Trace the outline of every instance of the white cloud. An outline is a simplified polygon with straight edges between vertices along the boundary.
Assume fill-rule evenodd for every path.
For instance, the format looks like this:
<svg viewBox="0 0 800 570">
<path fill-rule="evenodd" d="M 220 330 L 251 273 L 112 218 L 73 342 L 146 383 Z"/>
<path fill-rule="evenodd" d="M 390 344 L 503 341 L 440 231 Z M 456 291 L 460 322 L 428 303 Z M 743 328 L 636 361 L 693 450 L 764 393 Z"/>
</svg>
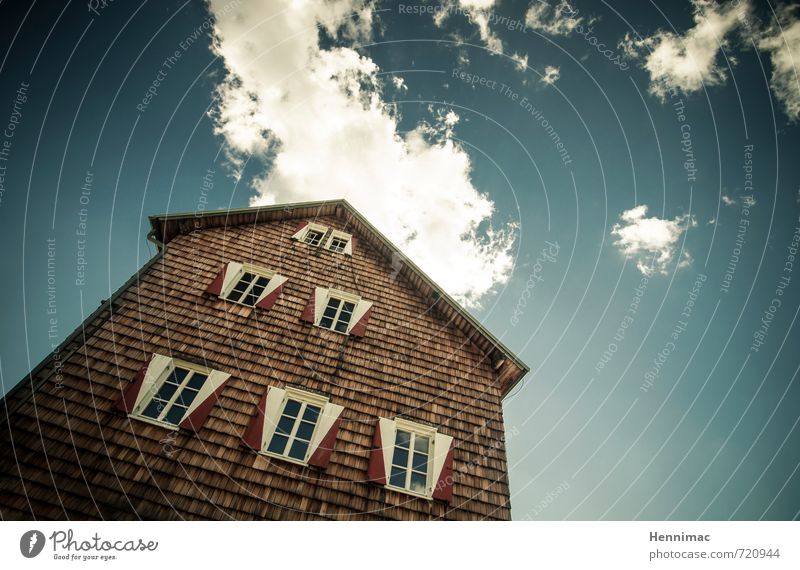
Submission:
<svg viewBox="0 0 800 570">
<path fill-rule="evenodd" d="M 554 5 L 545 0 L 535 0 L 526 12 L 525 22 L 528 27 L 537 31 L 551 35 L 557 35 L 566 36 L 573 32 L 578 25 L 591 23 L 591 19 L 588 23 L 584 17 L 578 15 L 578 11 L 565 0 L 558 0 Z"/>
<path fill-rule="evenodd" d="M 528 56 L 523 56 L 515 52 L 509 54 L 505 50 L 503 43 L 499 37 L 490 27 L 491 21 L 500 19 L 495 12 L 496 0 L 443 0 L 441 10 L 437 11 L 434 17 L 434 22 L 438 27 L 442 27 L 448 17 L 455 13 L 460 12 L 467 16 L 470 22 L 478 28 L 480 38 L 489 50 L 497 55 L 508 55 L 512 60 L 517 70 L 522 71 L 527 70 Z"/>
<path fill-rule="evenodd" d="M 401 77 L 397 76 L 393 76 L 392 79 L 393 84 L 398 91 L 407 91 L 408 89 L 404 79 Z"/>
<path fill-rule="evenodd" d="M 771 26 L 767 29 L 758 43 L 758 47 L 771 53 L 772 72 L 770 83 L 772 89 L 791 121 L 800 121 L 800 20 L 795 17 L 794 12 L 798 7 L 787 5 L 780 11 L 779 22 Z"/>
<path fill-rule="evenodd" d="M 737 203 L 735 198 L 726 195 L 722 195 L 721 199 L 724 205 L 729 206 L 733 206 Z"/>
<path fill-rule="evenodd" d="M 622 253 L 636 262 L 637 268 L 645 275 L 668 274 L 668 268 L 676 259 L 679 239 L 688 226 L 696 226 L 696 221 L 687 214 L 671 219 L 661 219 L 657 217 L 646 217 L 648 209 L 647 205 L 640 205 L 621 213 L 621 222 L 613 225 L 611 233 L 616 239 L 615 244 Z M 685 248 L 677 267 L 687 267 L 691 262 L 691 257 Z"/>
<path fill-rule="evenodd" d="M 636 39 L 628 33 L 620 45 L 630 57 L 644 58 L 644 66 L 651 78 L 650 91 L 663 99 L 673 87 L 687 93 L 697 92 L 705 86 L 721 84 L 726 80 L 726 73 L 718 61 L 720 50 L 729 47 L 729 37 L 747 18 L 750 11 L 749 0 L 744 0 L 737 5 L 717 3 L 712 0 L 692 0 L 694 25 L 682 35 L 667 31 L 658 31 L 653 36 Z"/>
<path fill-rule="evenodd" d="M 398 128 L 399 116 L 381 99 L 379 69 L 372 60 L 347 47 L 321 49 L 318 40 L 318 24 L 329 33 L 355 39 L 366 37 L 371 27 L 371 10 L 359 0 L 302 3 L 286 1 L 241 3 L 238 14 L 221 17 L 215 25 L 215 49 L 222 58 L 230 74 L 218 88 L 219 104 L 214 114 L 217 133 L 223 136 L 237 157 L 253 153 L 265 160 L 270 166 L 255 182 L 252 205 L 345 197 L 449 293 L 468 306 L 475 306 L 493 287 L 506 281 L 513 266 L 512 247 L 516 231 L 512 224 L 492 229 L 493 202 L 472 185 L 470 156 L 452 138 L 459 117 L 453 112 L 439 112 L 432 120 L 402 135 Z M 210 10 L 222 9 L 228 0 L 211 1 Z M 349 17 L 352 11 L 359 14 L 358 23 Z"/>
<path fill-rule="evenodd" d="M 560 68 L 553 66 L 546 66 L 543 74 L 540 80 L 547 85 L 553 85 L 560 77 Z"/>
</svg>

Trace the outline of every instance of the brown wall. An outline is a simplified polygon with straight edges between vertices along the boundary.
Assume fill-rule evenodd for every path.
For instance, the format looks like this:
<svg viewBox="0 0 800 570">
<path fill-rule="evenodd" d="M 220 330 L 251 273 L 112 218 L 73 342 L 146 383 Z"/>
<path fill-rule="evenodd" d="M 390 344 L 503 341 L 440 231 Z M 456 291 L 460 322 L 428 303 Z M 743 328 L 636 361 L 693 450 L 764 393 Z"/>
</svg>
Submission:
<svg viewBox="0 0 800 570">
<path fill-rule="evenodd" d="M 428 308 L 428 304 L 401 278 L 393 281 L 391 264 L 361 238 L 352 258 L 291 241 L 297 220 L 253 226 L 206 230 L 172 239 L 163 258 L 142 274 L 141 282 L 124 293 L 114 313 L 64 365 L 63 387 L 50 378 L 31 398 L 29 389 L 8 398 L 9 406 L 28 398 L 0 429 L 0 512 L 4 519 L 16 518 L 197 519 L 509 519 L 510 515 L 500 393 L 493 380 L 491 367 L 461 333 Z M 327 472 L 258 455 L 242 447 L 239 440 L 266 386 L 288 384 L 328 393 L 332 401 L 345 407 L 342 424 Z M 197 435 L 178 433 L 118 415 L 112 410 L 115 402 L 152 352 L 206 360 L 209 366 L 233 375 L 205 426 Z M 454 438 L 454 499 L 451 505 L 415 498 L 364 482 L 376 416 L 398 416 L 433 424 Z M 290 278 L 272 311 L 254 310 L 202 294 L 205 288 L 226 261 L 244 261 L 268 267 Z M 303 323 L 300 317 L 313 286 L 334 287 L 357 294 L 376 303 L 364 338 L 347 337 Z M 332 218 L 315 221 L 347 230 L 342 220 Z"/>
</svg>

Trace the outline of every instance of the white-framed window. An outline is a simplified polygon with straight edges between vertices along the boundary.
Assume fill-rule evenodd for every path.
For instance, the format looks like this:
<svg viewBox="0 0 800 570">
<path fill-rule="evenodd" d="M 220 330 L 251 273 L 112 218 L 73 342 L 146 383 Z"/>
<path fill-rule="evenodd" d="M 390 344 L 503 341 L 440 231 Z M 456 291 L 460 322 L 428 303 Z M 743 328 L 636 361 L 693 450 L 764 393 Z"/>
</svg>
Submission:
<svg viewBox="0 0 800 570">
<path fill-rule="evenodd" d="M 286 388 L 278 419 L 264 453 L 303 463 L 307 461 L 310 454 L 311 444 L 318 426 L 320 416 L 328 401 L 325 397 L 291 388 Z"/>
<path fill-rule="evenodd" d="M 229 280 L 228 287 L 222 291 L 221 297 L 227 300 L 249 306 L 255 306 L 269 286 L 270 282 L 275 276 L 275 272 L 270 270 L 249 264 L 242 264 L 242 268 Z"/>
<path fill-rule="evenodd" d="M 343 334 L 363 337 L 372 311 L 373 303 L 354 294 L 331 288 L 316 287 L 312 292 L 301 319 L 323 328 Z"/>
<path fill-rule="evenodd" d="M 337 253 L 352 254 L 352 236 L 348 233 L 337 230 L 333 230 L 326 243 L 326 248 Z"/>
<path fill-rule="evenodd" d="M 225 264 L 216 277 L 206 290 L 209 294 L 217 296 L 222 299 L 251 307 L 256 307 L 270 310 L 280 295 L 287 278 L 267 268 L 246 263 L 232 261 Z"/>
<path fill-rule="evenodd" d="M 315 247 L 322 245 L 324 238 L 328 232 L 329 228 L 323 225 L 312 222 L 308 222 L 295 233 L 292 237 L 302 242 Z"/>
<path fill-rule="evenodd" d="M 391 419 L 380 417 L 376 426 L 368 469 L 368 480 L 389 489 L 431 500 L 441 500 L 451 503 L 453 496 L 453 437 L 440 432 L 437 428 L 400 418 Z"/>
<path fill-rule="evenodd" d="M 354 311 L 360 300 L 359 297 L 338 291 L 330 290 L 322 315 L 318 324 L 319 327 L 346 334 L 350 327 Z"/>
<path fill-rule="evenodd" d="M 282 459 L 291 462 L 326 469 L 334 449 L 343 410 L 343 406 L 330 402 L 327 397 L 293 387 L 269 387 L 260 401 L 242 438 L 242 442 L 248 447 L 261 454 Z"/>
<path fill-rule="evenodd" d="M 134 383 L 131 388 L 135 391 L 130 402 L 129 415 L 144 421 L 175 429 L 182 427 L 196 430 L 201 427 L 208 415 L 209 409 L 199 409 L 202 403 L 218 397 L 218 392 L 231 375 L 202 366 L 166 356 L 154 354 L 142 373 L 141 384 Z"/>
<path fill-rule="evenodd" d="M 426 496 L 432 492 L 430 460 L 432 456 L 436 430 L 422 425 L 398 419 L 392 453 L 391 468 L 387 482 L 388 486 Z"/>
</svg>

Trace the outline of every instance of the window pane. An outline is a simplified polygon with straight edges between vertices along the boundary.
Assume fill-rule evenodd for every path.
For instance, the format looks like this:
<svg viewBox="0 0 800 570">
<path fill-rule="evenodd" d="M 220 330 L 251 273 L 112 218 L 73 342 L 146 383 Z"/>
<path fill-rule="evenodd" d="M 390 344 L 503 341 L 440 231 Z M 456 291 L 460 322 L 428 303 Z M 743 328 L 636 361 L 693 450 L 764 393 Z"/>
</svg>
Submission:
<svg viewBox="0 0 800 570">
<path fill-rule="evenodd" d="M 422 436 L 418 436 L 415 438 L 414 447 L 415 451 L 427 454 L 429 449 L 429 438 Z"/>
<path fill-rule="evenodd" d="M 163 402 L 156 400 L 152 400 L 142 412 L 142 415 L 148 417 L 153 418 L 157 418 L 163 409 Z"/>
<path fill-rule="evenodd" d="M 273 437 L 268 447 L 268 451 L 279 454 L 283 454 L 288 440 L 288 436 L 278 434 L 276 433 Z"/>
<path fill-rule="evenodd" d="M 228 296 L 227 299 L 231 301 L 238 302 L 242 295 L 242 291 L 238 291 L 234 289 Z"/>
<path fill-rule="evenodd" d="M 317 406 L 311 405 L 307 405 L 306 409 L 303 415 L 303 419 L 310 422 L 315 423 L 318 417 L 321 409 Z"/>
<path fill-rule="evenodd" d="M 283 414 L 291 417 L 296 418 L 301 406 L 301 403 L 295 400 L 290 399 L 287 402 L 284 409 Z"/>
<path fill-rule="evenodd" d="M 256 293 L 252 291 L 245 296 L 245 298 L 241 300 L 242 303 L 249 306 L 254 306 L 258 300 L 260 293 Z"/>
<path fill-rule="evenodd" d="M 396 437 L 396 445 L 401 447 L 408 448 L 410 441 L 410 433 L 398 429 Z"/>
<path fill-rule="evenodd" d="M 427 477 L 423 474 L 416 473 L 412 471 L 411 476 L 410 486 L 410 490 L 421 493 L 425 493 L 426 489 Z"/>
<path fill-rule="evenodd" d="M 182 406 L 187 407 L 191 404 L 197 395 L 198 392 L 187 388 L 182 391 L 175 400 L 175 403 Z"/>
<path fill-rule="evenodd" d="M 189 371 L 185 368 L 175 367 L 166 381 L 172 382 L 176 384 L 180 384 L 185 378 Z"/>
<path fill-rule="evenodd" d="M 207 378 L 206 374 L 196 372 L 192 376 L 188 381 L 187 386 L 193 389 L 199 390 L 202 386 Z"/>
<path fill-rule="evenodd" d="M 178 387 L 177 385 L 170 382 L 165 382 L 159 390 L 155 397 L 167 401 L 173 396 Z"/>
<path fill-rule="evenodd" d="M 348 321 L 346 320 L 342 320 L 340 319 L 337 323 L 334 329 L 338 332 L 344 333 L 347 332 L 348 325 Z"/>
<path fill-rule="evenodd" d="M 426 454 L 414 453 L 413 458 L 413 469 L 419 471 L 423 473 L 427 473 L 427 466 L 428 458 Z"/>
<path fill-rule="evenodd" d="M 343 308 L 342 307 L 342 312 L 352 313 L 353 309 L 354 309 L 355 305 L 354 303 L 346 302 L 345 301 Z"/>
<path fill-rule="evenodd" d="M 270 279 L 266 277 L 262 276 L 260 278 L 259 276 L 254 287 L 259 287 L 263 290 L 269 283 Z"/>
<path fill-rule="evenodd" d="M 172 424 L 179 424 L 186 412 L 186 408 L 182 406 L 178 405 L 173 405 L 169 410 L 163 420 Z"/>
<path fill-rule="evenodd" d="M 333 322 L 331 318 L 327 317 L 323 317 L 320 322 L 320 326 L 323 328 L 331 329 L 332 327 Z"/>
<path fill-rule="evenodd" d="M 291 447 L 288 455 L 292 458 L 300 460 L 304 460 L 308 446 L 308 442 L 306 442 L 299 440 L 295 440 Z"/>
<path fill-rule="evenodd" d="M 406 470 L 398 467 L 393 466 L 391 470 L 391 474 L 389 484 L 398 487 L 405 488 Z"/>
<path fill-rule="evenodd" d="M 408 461 L 408 450 L 400 447 L 395 447 L 394 452 L 392 463 L 403 467 L 407 467 Z"/>
<path fill-rule="evenodd" d="M 290 434 L 296 420 L 295 418 L 289 417 L 284 415 L 280 419 L 276 428 L 276 433 L 289 435 Z"/>
<path fill-rule="evenodd" d="M 296 438 L 306 441 L 310 441 L 314 428 L 314 424 L 309 422 L 301 421 L 296 434 Z"/>
<path fill-rule="evenodd" d="M 244 283 L 245 287 L 250 284 L 253 280 L 255 276 L 251 273 L 247 272 L 245 272 L 237 285 L 237 289 L 242 283 Z"/>
</svg>

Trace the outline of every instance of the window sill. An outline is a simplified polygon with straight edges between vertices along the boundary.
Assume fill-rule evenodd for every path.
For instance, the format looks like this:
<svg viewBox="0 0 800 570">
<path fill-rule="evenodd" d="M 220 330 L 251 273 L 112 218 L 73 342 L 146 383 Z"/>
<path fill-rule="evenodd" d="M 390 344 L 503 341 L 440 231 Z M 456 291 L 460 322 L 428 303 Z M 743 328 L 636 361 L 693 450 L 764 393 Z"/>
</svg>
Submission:
<svg viewBox="0 0 800 570">
<path fill-rule="evenodd" d="M 350 336 L 350 332 L 341 332 L 334 329 L 331 329 L 327 328 L 315 323 L 314 326 L 322 330 L 329 332 L 335 333 L 340 335 L 349 336 Z"/>
<path fill-rule="evenodd" d="M 135 414 L 129 414 L 127 417 L 130 419 L 153 425 L 167 429 L 173 431 L 179 431 L 180 427 L 177 425 L 164 422 L 143 416 Z"/>
<path fill-rule="evenodd" d="M 386 484 L 388 485 L 384 485 L 384 488 L 400 493 L 423 499 L 430 501 L 434 501 L 432 494 L 424 494 L 413 491 L 406 489 L 393 486 Z"/>
<path fill-rule="evenodd" d="M 275 453 L 264 450 L 257 453 L 269 458 L 282 460 L 287 462 L 306 467 L 308 467 L 307 460 L 301 461 L 284 455 L 280 455 Z"/>
</svg>

